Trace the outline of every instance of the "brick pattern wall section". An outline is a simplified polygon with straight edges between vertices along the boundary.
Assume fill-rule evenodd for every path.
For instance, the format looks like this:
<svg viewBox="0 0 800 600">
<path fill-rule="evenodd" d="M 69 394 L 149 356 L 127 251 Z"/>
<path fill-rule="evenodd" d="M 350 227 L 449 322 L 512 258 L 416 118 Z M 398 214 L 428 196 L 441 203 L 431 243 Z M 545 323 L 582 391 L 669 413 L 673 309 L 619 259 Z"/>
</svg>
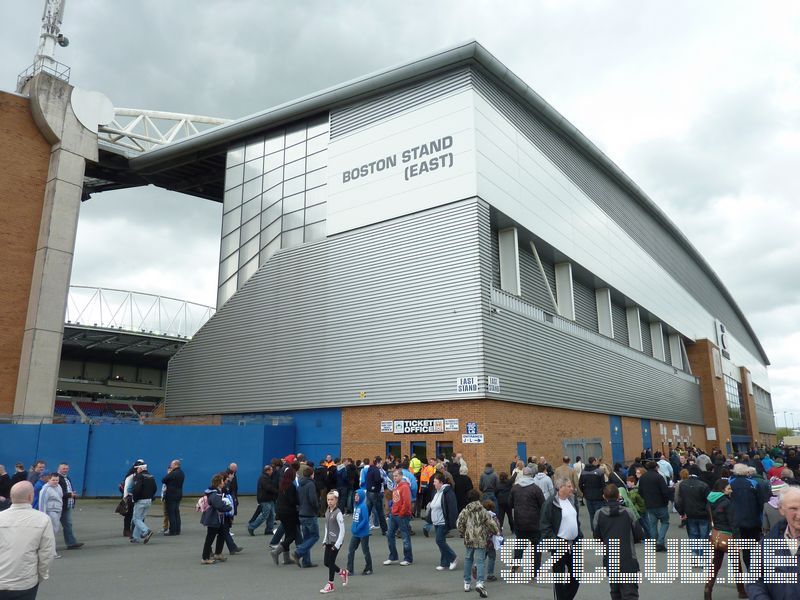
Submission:
<svg viewBox="0 0 800 600">
<path fill-rule="evenodd" d="M 386 455 L 386 442 L 400 442 L 402 454 L 410 454 L 410 442 L 425 442 L 429 457 L 435 452 L 436 442 L 453 441 L 454 451 L 463 453 L 475 484 L 487 461 L 491 462 L 497 471 L 507 470 L 517 451 L 517 442 L 526 442 L 528 456 L 544 456 L 555 467 L 560 464 L 563 453 L 563 440 L 574 438 L 601 438 L 606 462 L 611 462 L 610 430 L 608 417 L 602 414 L 512 403 L 493 399 L 420 403 L 385 406 L 346 407 L 342 409 L 342 456 L 357 459 Z M 459 418 L 459 431 L 428 435 L 381 433 L 380 422 L 401 419 L 430 419 L 435 418 Z M 625 418 L 623 422 L 626 462 L 641 452 L 641 428 L 639 420 Z M 478 432 L 485 435 L 485 444 L 462 444 L 461 438 L 469 421 L 477 422 Z M 706 442 L 700 426 L 692 426 L 693 439 Z M 680 424 L 682 432 L 688 432 L 688 425 Z M 669 423 L 670 432 L 676 424 Z M 658 443 L 654 434 L 653 443 Z"/>
<path fill-rule="evenodd" d="M 725 444 L 731 437 L 724 386 L 724 380 L 716 377 L 714 364 L 713 351 L 716 347 L 712 342 L 706 339 L 701 339 L 692 344 L 688 344 L 686 348 L 692 372 L 696 376 L 700 379 L 700 390 L 705 422 L 705 426 L 715 428 L 717 439 L 709 441 L 707 450 L 719 448 L 725 451 Z"/>
<path fill-rule="evenodd" d="M 32 278 L 36 246 L 38 238 L 50 155 L 50 146 L 40 133 L 32 118 L 27 98 L 0 91 L 0 223 L 0 282 L 0 341 L 0 414 L 9 414 L 13 412 L 22 342 Z"/>
<path fill-rule="evenodd" d="M 746 425 L 748 434 L 753 442 L 758 442 L 760 438 L 760 430 L 759 430 L 757 413 L 754 395 L 748 392 L 751 387 L 751 376 L 749 370 L 744 367 L 740 367 L 740 377 L 742 384 L 742 401 L 744 410 L 746 417 Z"/>
</svg>

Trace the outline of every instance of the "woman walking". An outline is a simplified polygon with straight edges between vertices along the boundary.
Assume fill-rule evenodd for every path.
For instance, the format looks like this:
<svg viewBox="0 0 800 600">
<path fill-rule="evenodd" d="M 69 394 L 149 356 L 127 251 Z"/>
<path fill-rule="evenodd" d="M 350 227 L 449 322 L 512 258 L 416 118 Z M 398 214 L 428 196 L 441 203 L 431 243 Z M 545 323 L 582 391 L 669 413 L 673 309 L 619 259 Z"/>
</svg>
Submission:
<svg viewBox="0 0 800 600">
<path fill-rule="evenodd" d="M 499 474 L 499 483 L 497 491 L 497 516 L 499 520 L 501 533 L 507 514 L 510 529 L 513 533 L 514 529 L 514 524 L 512 510 L 509 501 L 510 494 L 513 482 L 509 477 L 507 473 L 503 472 Z"/>
<path fill-rule="evenodd" d="M 457 566 L 457 555 L 447 543 L 446 536 L 449 530 L 456 528 L 458 515 L 457 502 L 454 491 L 447 481 L 444 473 L 438 471 L 433 477 L 433 482 L 435 493 L 430 503 L 427 518 L 435 529 L 436 542 L 440 552 L 440 563 L 435 570 L 442 571 L 447 569 L 454 570 Z"/>
<path fill-rule="evenodd" d="M 224 513 L 232 508 L 225 500 L 222 493 L 224 482 L 224 478 L 221 474 L 213 475 L 210 486 L 205 492 L 206 507 L 201 516 L 201 523 L 208 528 L 202 552 L 202 564 L 207 565 L 213 564 L 218 561 L 223 562 L 227 560 L 222 554 L 227 528 Z M 216 537 L 214 556 L 211 556 L 211 547 Z"/>
<path fill-rule="evenodd" d="M 705 585 L 704 594 L 704 600 L 712 600 L 712 593 L 715 582 L 721 568 L 728 549 L 728 542 L 730 538 L 735 537 L 735 533 L 733 525 L 733 507 L 730 497 L 732 493 L 732 488 L 726 479 L 720 479 L 715 484 L 713 490 L 708 496 L 712 517 L 712 524 L 711 541 L 713 549 L 713 562 L 714 566 L 710 581 Z M 740 598 L 747 598 L 743 583 L 737 583 L 737 590 Z"/>
<path fill-rule="evenodd" d="M 276 565 L 279 564 L 279 556 L 283 553 L 283 565 L 294 564 L 289 554 L 290 545 L 296 541 L 296 537 L 299 526 L 299 500 L 295 483 L 295 469 L 290 467 L 285 470 L 280 481 L 277 502 L 277 518 L 281 523 L 284 529 L 284 540 L 270 552 Z"/>
</svg>

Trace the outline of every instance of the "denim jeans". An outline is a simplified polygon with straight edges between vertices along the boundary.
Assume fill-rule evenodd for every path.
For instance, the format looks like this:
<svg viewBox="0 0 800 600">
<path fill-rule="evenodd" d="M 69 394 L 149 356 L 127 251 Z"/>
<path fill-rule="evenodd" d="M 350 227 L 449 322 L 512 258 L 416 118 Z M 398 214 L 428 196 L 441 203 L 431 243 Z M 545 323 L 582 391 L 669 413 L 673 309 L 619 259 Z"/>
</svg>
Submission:
<svg viewBox="0 0 800 600">
<path fill-rule="evenodd" d="M 590 524 L 594 522 L 594 515 L 596 511 L 602 508 L 605 504 L 603 500 L 594 500 L 586 499 L 586 504 L 590 519 Z"/>
<path fill-rule="evenodd" d="M 687 536 L 691 539 L 708 539 L 710 531 L 710 522 L 706 519 L 687 518 L 686 522 Z M 703 551 L 700 549 L 693 549 L 692 552 L 695 556 L 703 556 Z"/>
<path fill-rule="evenodd" d="M 410 563 L 413 563 L 413 558 L 410 534 L 410 517 L 406 516 L 404 517 L 392 515 L 388 525 L 387 537 L 389 552 L 389 560 L 398 560 L 398 555 L 395 538 L 395 533 L 399 528 L 403 542 L 403 546 L 404 560 Z"/>
<path fill-rule="evenodd" d="M 260 503 L 261 511 L 259 515 L 253 520 L 249 522 L 247 526 L 249 530 L 255 530 L 266 520 L 266 529 L 268 532 L 272 532 L 274 527 L 276 510 L 275 501 L 267 501 Z"/>
<path fill-rule="evenodd" d="M 374 508 L 377 514 L 378 523 L 383 533 L 387 533 L 387 523 L 384 514 L 384 502 L 382 493 L 378 492 L 367 492 L 367 508 L 371 514 Z"/>
<path fill-rule="evenodd" d="M 300 517 L 300 527 L 304 541 L 296 546 L 296 552 L 302 559 L 303 566 L 307 566 L 311 564 L 311 557 L 310 552 L 312 547 L 319 539 L 319 530 L 317 517 Z"/>
<path fill-rule="evenodd" d="M 655 535 L 657 546 L 664 546 L 665 544 L 666 534 L 669 527 L 669 514 L 667 506 L 649 509 L 646 512 L 648 520 L 651 537 Z"/>
<path fill-rule="evenodd" d="M 446 541 L 446 536 L 448 531 L 446 525 L 434 525 L 435 531 L 436 543 L 440 551 L 440 566 L 444 567 L 448 567 L 452 562 L 456 560 L 456 554 Z"/>
<path fill-rule="evenodd" d="M 132 538 L 140 542 L 144 536 L 148 534 L 150 530 L 144 522 L 152 502 L 150 499 L 143 499 L 135 502 L 133 510 L 133 516 L 132 520 L 133 526 Z"/>
<path fill-rule="evenodd" d="M 361 546 L 365 561 L 365 570 L 372 570 L 372 562 L 369 545 L 370 536 L 368 535 L 362 537 L 352 536 L 349 545 L 347 559 L 347 569 L 351 574 L 354 569 L 354 557 L 356 549 Z"/>
<path fill-rule="evenodd" d="M 62 511 L 60 519 L 61 525 L 63 529 L 64 540 L 66 545 L 69 546 L 75 545 L 77 541 L 74 535 L 72 527 L 72 508 L 67 508 L 66 503 Z"/>
<path fill-rule="evenodd" d="M 471 583 L 472 577 L 472 571 L 473 561 L 477 564 L 477 584 L 482 584 L 485 580 L 485 548 L 473 548 L 465 547 L 464 566 L 464 582 L 467 584 Z"/>
<path fill-rule="evenodd" d="M 486 576 L 494 576 L 494 572 L 497 553 L 493 545 L 490 545 L 486 550 Z"/>
</svg>

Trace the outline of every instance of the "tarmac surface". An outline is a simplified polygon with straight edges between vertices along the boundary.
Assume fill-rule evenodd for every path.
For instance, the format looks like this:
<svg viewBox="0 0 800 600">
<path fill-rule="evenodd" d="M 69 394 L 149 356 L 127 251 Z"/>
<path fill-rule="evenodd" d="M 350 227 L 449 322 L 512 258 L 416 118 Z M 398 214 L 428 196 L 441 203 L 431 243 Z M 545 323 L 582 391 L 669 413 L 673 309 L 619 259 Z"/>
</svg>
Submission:
<svg viewBox="0 0 800 600">
<path fill-rule="evenodd" d="M 186 498 L 182 506 L 182 535 L 175 537 L 160 536 L 162 509 L 160 501 L 155 500 L 146 524 L 156 532 L 147 545 L 131 544 L 122 534 L 122 518 L 113 512 L 118 500 L 80 500 L 73 516 L 74 532 L 84 547 L 77 550 L 65 550 L 62 535 L 57 536 L 58 550 L 63 557 L 54 561 L 50 579 L 41 583 L 38 599 L 120 600 L 124 598 L 209 599 L 219 600 L 260 598 L 290 600 L 320 597 L 319 591 L 327 580 L 327 570 L 322 564 L 323 549 L 319 543 L 312 549 L 312 559 L 319 566 L 303 570 L 293 565 L 276 567 L 268 553 L 268 536 L 248 536 L 246 522 L 256 505 L 254 497 L 243 497 L 233 530 L 236 543 L 245 549 L 225 562 L 207 566 L 200 563 L 205 532 L 194 509 L 195 498 Z M 474 591 L 466 596 L 463 587 L 463 542 L 457 535 L 447 540 L 460 558 L 456 571 L 435 571 L 440 556 L 434 539 L 422 536 L 422 519 L 411 522 L 416 534 L 412 539 L 414 563 L 407 567 L 381 565 L 388 556 L 386 540 L 374 529 L 370 542 L 374 573 L 370 576 L 353 576 L 345 588 L 337 577 L 333 596 L 356 599 L 435 598 L 479 598 Z M 489 598 L 516 598 L 553 599 L 553 585 L 541 583 L 513 584 L 504 582 L 502 570 L 510 570 L 498 558 L 496 573 L 499 581 L 487 583 Z M 639 587 L 640 597 L 662 600 L 703 599 L 703 584 L 676 583 L 660 584 L 645 582 Z M 575 599 L 604 600 L 609 599 L 609 585 L 605 583 L 582 584 Z M 731 600 L 737 597 L 735 585 L 718 583 L 714 590 L 714 600 Z M 668 538 L 686 538 L 685 529 L 678 528 L 678 516 L 672 512 Z M 350 517 L 346 517 L 347 535 L 338 560 L 339 567 L 346 564 Z M 355 558 L 355 570 L 359 574 L 365 564 L 359 548 Z M 584 506 L 581 511 L 582 531 L 587 536 L 588 514 Z M 638 559 L 643 566 L 643 544 L 637 544 Z M 598 558 L 587 557 L 587 568 L 600 563 Z M 662 571 L 666 555 L 657 554 L 658 564 Z M 402 558 L 402 543 L 398 538 L 397 545 Z"/>
</svg>

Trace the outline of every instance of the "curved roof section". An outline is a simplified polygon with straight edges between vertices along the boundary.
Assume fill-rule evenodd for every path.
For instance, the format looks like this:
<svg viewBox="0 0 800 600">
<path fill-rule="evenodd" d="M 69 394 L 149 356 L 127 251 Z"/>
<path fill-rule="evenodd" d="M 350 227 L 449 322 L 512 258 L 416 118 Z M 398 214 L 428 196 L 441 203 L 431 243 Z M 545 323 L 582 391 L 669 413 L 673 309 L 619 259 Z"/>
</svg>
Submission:
<svg viewBox="0 0 800 600">
<path fill-rule="evenodd" d="M 193 162 L 223 151 L 230 143 L 261 131 L 359 101 L 370 96 L 426 79 L 459 66 L 468 65 L 479 68 L 507 91 L 547 121 L 629 193 L 670 233 L 698 264 L 719 290 L 741 320 L 767 365 L 769 360 L 754 331 L 722 281 L 698 251 L 670 219 L 644 192 L 641 188 L 581 132 L 501 62 L 476 41 L 472 40 L 417 60 L 376 72 L 239 119 L 170 145 L 147 152 L 130 160 L 130 168 L 152 182 L 158 184 L 153 175 L 179 165 Z"/>
</svg>

